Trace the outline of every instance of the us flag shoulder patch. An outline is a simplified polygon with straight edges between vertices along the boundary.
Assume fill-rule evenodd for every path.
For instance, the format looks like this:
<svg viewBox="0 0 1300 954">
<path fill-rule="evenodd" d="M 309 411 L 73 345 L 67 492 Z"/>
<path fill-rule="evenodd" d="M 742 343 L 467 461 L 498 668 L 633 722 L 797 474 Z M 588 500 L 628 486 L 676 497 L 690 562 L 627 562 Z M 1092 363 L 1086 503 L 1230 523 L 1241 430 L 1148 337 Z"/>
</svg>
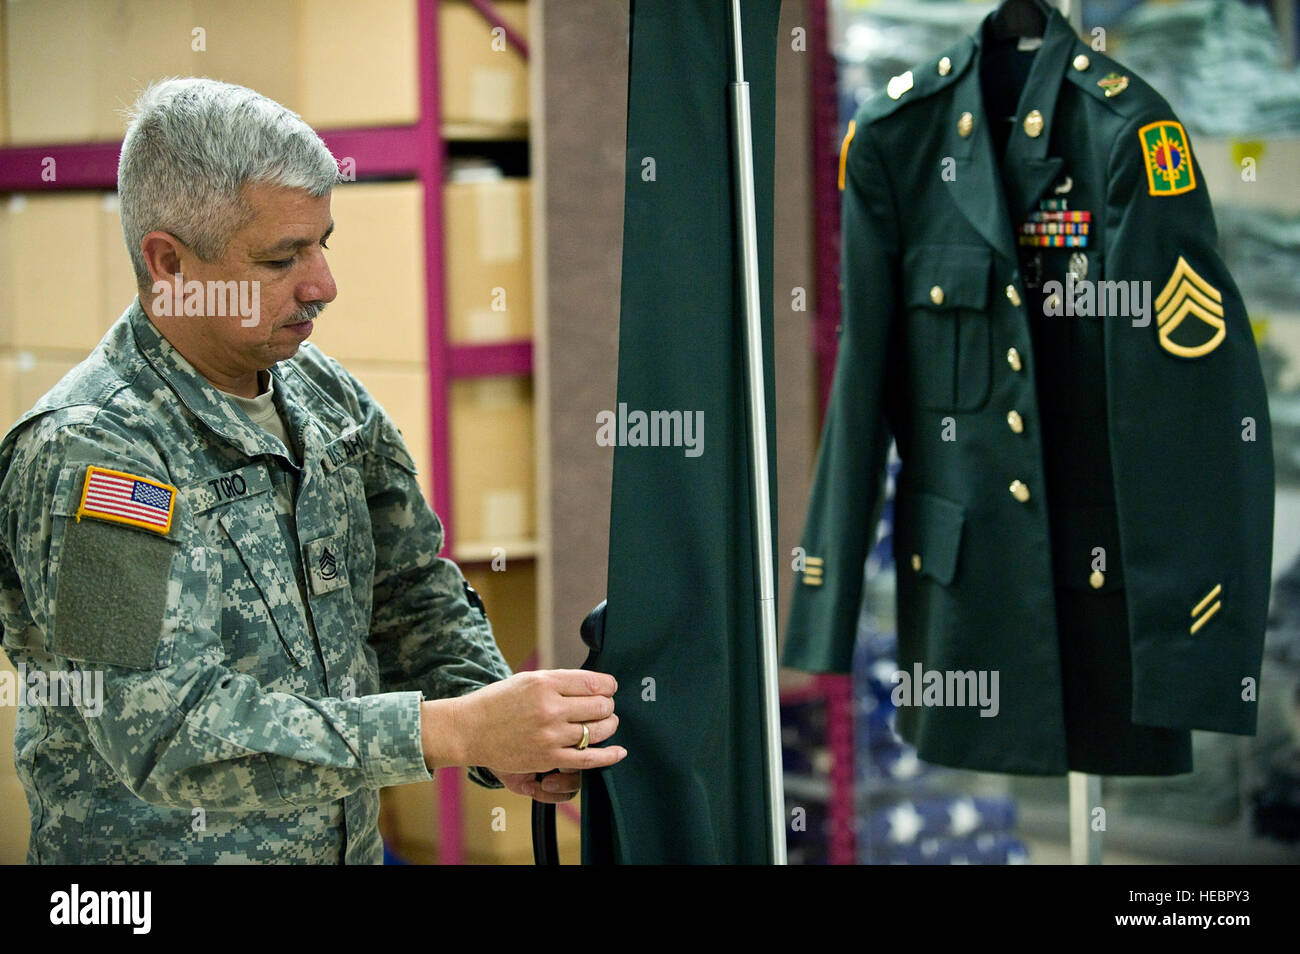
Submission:
<svg viewBox="0 0 1300 954">
<path fill-rule="evenodd" d="M 169 533 L 177 492 L 176 487 L 138 476 L 105 468 L 90 466 L 87 470 L 85 483 L 79 506 L 75 514 L 78 522 L 84 515 L 138 527 L 162 534 Z"/>
</svg>

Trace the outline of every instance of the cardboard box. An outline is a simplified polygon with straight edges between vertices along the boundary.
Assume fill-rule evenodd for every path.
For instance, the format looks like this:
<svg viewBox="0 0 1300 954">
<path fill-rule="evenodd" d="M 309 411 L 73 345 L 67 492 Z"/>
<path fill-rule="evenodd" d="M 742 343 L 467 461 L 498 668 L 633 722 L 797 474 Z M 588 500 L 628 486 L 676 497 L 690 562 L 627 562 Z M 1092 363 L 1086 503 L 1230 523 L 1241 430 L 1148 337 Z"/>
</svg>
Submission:
<svg viewBox="0 0 1300 954">
<path fill-rule="evenodd" d="M 102 208 L 106 199 L 99 193 L 72 193 L 56 195 L 13 195 L 8 198 L 10 278 L 13 284 L 11 345 L 16 348 L 55 348 L 86 354 L 97 343 L 117 315 L 105 317 Z"/>
<path fill-rule="evenodd" d="M 472 864 L 533 864 L 531 828 L 531 800 L 502 789 L 485 789 L 462 778 L 460 792 L 462 815 L 462 845 L 465 862 Z M 412 864 L 436 864 L 441 862 L 439 847 L 441 832 L 438 816 L 438 790 L 435 782 L 427 782 L 383 789 L 381 795 L 389 848 L 403 860 Z M 563 864 L 580 864 L 580 828 L 568 809 L 562 808 L 557 813 L 557 841 Z M 574 809 L 580 808 L 578 798 L 568 804 Z"/>
<path fill-rule="evenodd" d="M 13 705 L 0 705 L 0 777 L 14 777 L 16 773 L 14 762 L 14 736 L 17 708 Z M 17 681 L 16 669 L 4 650 L 0 648 L 0 678 Z"/>
<path fill-rule="evenodd" d="M 7 62 L 5 46 L 5 8 L 8 4 L 0 3 L 0 146 L 7 145 L 9 141 L 9 123 Z"/>
<path fill-rule="evenodd" d="M 13 357 L 14 369 L 13 376 L 16 389 L 16 416 L 26 412 L 69 371 L 82 360 L 85 356 L 40 357 L 28 352 L 18 352 Z"/>
<path fill-rule="evenodd" d="M 512 670 L 518 671 L 535 654 L 537 646 L 536 563 L 533 559 L 510 558 L 507 550 L 504 570 L 493 570 L 490 564 L 461 565 L 462 571 L 483 601 L 498 646 Z"/>
<path fill-rule="evenodd" d="M 531 812 L 532 800 L 504 790 L 488 790 L 469 782 L 462 786 L 461 801 L 463 817 L 463 842 L 465 861 L 471 864 L 509 864 L 530 865 L 534 864 L 531 828 Z M 580 827 L 563 808 L 556 812 L 557 843 L 563 862 L 578 864 L 580 852 Z M 580 797 L 567 804 L 580 810 Z"/>
<path fill-rule="evenodd" d="M 16 145 L 92 140 L 101 124 L 97 117 L 98 66 L 104 51 L 97 38 L 107 25 L 107 15 L 118 6 L 91 0 L 32 0 L 6 3 L 4 44 L 5 50 L 6 84 L 9 96 L 10 143 Z"/>
<path fill-rule="evenodd" d="M 137 294 L 137 290 L 134 272 L 122 230 L 118 196 L 115 192 L 102 195 L 99 211 L 100 227 L 100 247 L 104 288 L 102 295 L 104 320 L 109 327 L 131 304 Z"/>
<path fill-rule="evenodd" d="M 18 406 L 17 397 L 17 387 L 15 377 L 15 359 L 12 353 L 7 352 L 0 353 L 0 434 L 6 433 L 13 423 L 25 409 Z"/>
<path fill-rule="evenodd" d="M 338 289 L 337 299 L 328 305 L 314 328 L 312 340 L 329 354 L 346 364 L 352 361 L 388 361 L 422 365 L 427 363 L 427 304 L 425 296 L 424 267 L 423 188 L 417 181 L 346 185 L 334 189 L 331 205 L 336 231 L 328 241 L 326 256 Z"/>
<path fill-rule="evenodd" d="M 437 801 L 434 781 L 389 787 L 381 790 L 381 817 L 384 821 L 383 831 L 390 848 L 404 860 L 413 863 L 437 863 L 429 857 L 435 855 L 438 835 Z"/>
<path fill-rule="evenodd" d="M 391 417 L 399 428 L 418 469 L 418 481 L 427 501 L 433 504 L 430 408 L 428 374 L 424 368 L 396 368 L 391 365 L 378 365 L 361 362 L 355 362 L 347 365 L 348 370 L 360 381 Z"/>
<path fill-rule="evenodd" d="M 320 128 L 413 124 L 418 120 L 417 20 L 414 0 L 369 0 L 365 4 L 349 0 L 297 0 L 297 85 L 300 107 L 298 111 L 310 125 Z"/>
<path fill-rule="evenodd" d="M 18 865 L 24 863 L 30 834 L 30 815 L 25 792 L 15 775 L 0 775 L 0 865 Z"/>
<path fill-rule="evenodd" d="M 203 49 L 191 53 L 187 75 L 199 75 L 247 87 L 297 112 L 299 100 L 297 72 L 285 58 L 293 53 L 298 25 L 298 4 L 293 0 L 195 0 L 184 31 L 187 48 L 192 45 L 190 31 L 197 27 L 203 28 Z"/>
<path fill-rule="evenodd" d="M 214 61 L 208 52 L 194 51 L 194 45 L 206 46 L 210 50 L 219 45 L 214 39 L 212 25 L 199 15 L 195 3 L 184 0 L 132 0 L 128 3 L 93 3 L 93 19 L 79 21 L 63 21 L 52 26 L 58 41 L 52 44 L 48 35 L 43 41 L 46 48 L 56 52 L 76 29 L 85 29 L 93 39 L 93 58 L 89 64 L 94 79 L 88 90 L 91 99 L 92 139 L 104 141 L 121 141 L 128 123 L 126 113 L 146 86 L 161 79 L 178 76 L 204 75 L 225 79 L 211 71 Z M 53 60 L 56 70 L 66 67 L 66 54 L 57 51 Z M 276 1 L 264 0 L 264 5 Z"/>
<path fill-rule="evenodd" d="M 444 126 L 459 124 L 481 124 L 505 126 L 528 121 L 529 113 L 528 68 L 522 56 L 499 35 L 494 36 L 492 26 L 466 0 L 443 0 L 438 4 L 441 119 Z M 526 41 L 528 29 L 527 4 L 521 0 L 496 0 L 495 6 L 504 20 Z"/>
<path fill-rule="evenodd" d="M 531 338 L 532 327 L 531 182 L 527 179 L 503 179 L 497 182 L 475 183 L 448 183 L 444 188 L 447 307 L 447 338 L 454 343 L 474 343 Z"/>
<path fill-rule="evenodd" d="M 522 541 L 530 540 L 536 536 L 535 470 L 532 386 L 528 378 L 492 377 L 454 381 L 451 388 L 450 424 L 453 524 L 457 545 L 503 546 L 508 551 Z"/>
<path fill-rule="evenodd" d="M 8 348 L 12 342 L 14 319 L 16 304 L 14 269 L 14 250 L 10 207 L 13 203 L 11 197 L 0 197 L 0 349 Z"/>
</svg>

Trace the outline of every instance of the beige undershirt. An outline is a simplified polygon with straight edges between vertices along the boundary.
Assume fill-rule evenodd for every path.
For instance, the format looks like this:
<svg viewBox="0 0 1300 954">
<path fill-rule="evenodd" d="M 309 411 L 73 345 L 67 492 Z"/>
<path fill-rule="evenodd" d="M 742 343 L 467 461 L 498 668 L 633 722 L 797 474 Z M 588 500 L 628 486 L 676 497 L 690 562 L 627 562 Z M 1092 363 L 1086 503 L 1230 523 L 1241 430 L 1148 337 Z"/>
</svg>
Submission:
<svg viewBox="0 0 1300 954">
<path fill-rule="evenodd" d="M 252 398 L 247 398 L 227 393 L 228 397 L 251 419 L 253 423 L 280 440 L 287 449 L 291 448 L 285 423 L 274 403 L 274 393 L 273 376 L 265 374 L 265 391 Z M 259 380 L 263 377 L 259 373 Z"/>
</svg>

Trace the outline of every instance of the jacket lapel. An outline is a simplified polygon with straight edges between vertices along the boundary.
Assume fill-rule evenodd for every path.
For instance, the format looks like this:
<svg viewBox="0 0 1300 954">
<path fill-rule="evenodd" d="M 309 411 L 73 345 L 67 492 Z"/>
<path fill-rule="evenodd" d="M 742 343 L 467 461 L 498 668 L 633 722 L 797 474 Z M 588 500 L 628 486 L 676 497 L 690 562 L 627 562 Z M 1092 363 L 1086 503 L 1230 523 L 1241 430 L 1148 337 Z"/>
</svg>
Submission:
<svg viewBox="0 0 1300 954">
<path fill-rule="evenodd" d="M 999 254 L 1011 262 L 1015 260 L 1015 248 L 1002 185 L 981 93 L 978 38 L 969 38 L 961 56 L 965 63 L 963 74 L 954 86 L 951 113 L 946 119 L 946 140 L 948 152 L 956 161 L 956 175 L 950 178 L 945 177 L 945 184 L 954 203 L 971 224 Z M 970 134 L 962 137 L 963 117 L 967 112 L 973 117 Z"/>
</svg>

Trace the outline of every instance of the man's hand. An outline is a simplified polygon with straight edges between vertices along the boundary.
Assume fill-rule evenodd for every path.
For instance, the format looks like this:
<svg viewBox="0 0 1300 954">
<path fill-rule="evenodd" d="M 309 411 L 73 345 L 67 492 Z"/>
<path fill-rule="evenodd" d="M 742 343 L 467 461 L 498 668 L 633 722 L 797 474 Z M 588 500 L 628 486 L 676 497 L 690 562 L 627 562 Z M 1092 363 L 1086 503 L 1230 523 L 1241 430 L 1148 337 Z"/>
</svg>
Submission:
<svg viewBox="0 0 1300 954">
<path fill-rule="evenodd" d="M 421 730 L 426 762 L 431 768 L 448 765 L 483 765 L 502 778 L 560 769 L 580 770 L 610 766 L 624 759 L 627 751 L 620 746 L 596 747 L 614 734 L 618 724 L 613 698 L 618 685 L 611 675 L 580 670 L 546 670 L 520 673 L 457 698 L 423 702 Z M 589 747 L 581 751 L 575 747 L 583 740 L 583 725 L 587 726 Z"/>
<path fill-rule="evenodd" d="M 539 782 L 534 773 L 511 774 L 493 772 L 507 789 L 515 793 L 541 802 L 558 803 L 571 800 L 581 788 L 581 773 L 575 769 L 562 769 L 555 773 L 547 775 Z"/>
</svg>

